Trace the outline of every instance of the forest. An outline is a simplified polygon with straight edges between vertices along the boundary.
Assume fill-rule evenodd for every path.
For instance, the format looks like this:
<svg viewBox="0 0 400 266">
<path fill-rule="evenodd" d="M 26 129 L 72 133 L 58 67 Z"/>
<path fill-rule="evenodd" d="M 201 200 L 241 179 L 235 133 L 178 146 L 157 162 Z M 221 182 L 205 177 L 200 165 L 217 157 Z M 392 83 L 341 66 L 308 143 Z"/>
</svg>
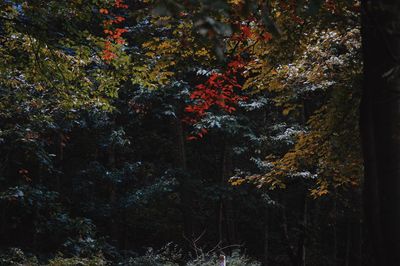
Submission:
<svg viewBox="0 0 400 266">
<path fill-rule="evenodd" d="M 390 0 L 0 0 L 0 265 L 53 266 L 137 265 L 145 266 L 400 266 L 400 1 Z"/>
</svg>

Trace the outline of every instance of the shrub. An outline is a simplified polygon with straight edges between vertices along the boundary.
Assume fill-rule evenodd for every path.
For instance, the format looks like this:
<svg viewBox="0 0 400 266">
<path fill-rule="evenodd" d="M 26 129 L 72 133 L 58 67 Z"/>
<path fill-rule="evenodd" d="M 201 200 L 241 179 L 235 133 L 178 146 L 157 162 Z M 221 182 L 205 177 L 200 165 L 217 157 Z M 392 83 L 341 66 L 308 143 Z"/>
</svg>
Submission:
<svg viewBox="0 0 400 266">
<path fill-rule="evenodd" d="M 108 265 L 107 262 L 101 254 L 88 258 L 82 258 L 76 257 L 68 258 L 64 258 L 60 255 L 57 256 L 53 259 L 49 261 L 48 266 L 103 266 Z"/>
<path fill-rule="evenodd" d="M 34 256 L 28 255 L 24 253 L 21 249 L 16 248 L 12 248 L 8 250 L 8 251 L 0 253 L 0 265 L 5 266 L 38 266 L 39 264 L 37 258 Z"/>
<path fill-rule="evenodd" d="M 231 255 L 226 256 L 227 266 L 261 266 L 261 263 L 254 261 L 246 256 L 247 255 L 242 255 L 239 250 L 234 250 Z M 218 264 L 219 258 L 219 256 L 215 254 L 203 254 L 198 257 L 192 260 L 187 263 L 187 266 L 215 266 L 220 264 Z"/>
</svg>

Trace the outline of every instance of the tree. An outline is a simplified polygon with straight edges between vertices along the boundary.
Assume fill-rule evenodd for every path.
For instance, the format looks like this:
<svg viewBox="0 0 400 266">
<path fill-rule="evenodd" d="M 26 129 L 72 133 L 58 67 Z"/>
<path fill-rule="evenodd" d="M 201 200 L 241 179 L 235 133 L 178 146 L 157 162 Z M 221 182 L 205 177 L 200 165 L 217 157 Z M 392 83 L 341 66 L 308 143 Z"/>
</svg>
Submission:
<svg viewBox="0 0 400 266">
<path fill-rule="evenodd" d="M 234 250 L 241 247 L 250 256 L 269 265 L 361 265 L 363 258 L 359 193 L 362 170 L 358 133 L 359 88 L 361 77 L 359 15 L 350 1 L 311 0 L 299 1 L 203 0 L 199 1 L 149 0 L 75 0 L 68 1 L 6 0 L 0 3 L 0 73 L 0 264 L 85 264 L 214 265 L 220 251 L 240 266 L 254 263 Z"/>
<path fill-rule="evenodd" d="M 362 30 L 364 61 L 364 80 L 360 122 L 364 154 L 365 177 L 364 184 L 364 209 L 366 216 L 366 222 L 374 252 L 376 260 L 374 265 L 400 265 L 400 259 L 400 159 L 400 137 L 399 86 L 400 76 L 399 67 L 400 45 L 399 30 L 400 21 L 399 19 L 400 5 L 398 1 L 383 0 L 379 1 L 370 1 L 364 0 L 362 4 L 363 19 L 362 24 Z"/>
</svg>

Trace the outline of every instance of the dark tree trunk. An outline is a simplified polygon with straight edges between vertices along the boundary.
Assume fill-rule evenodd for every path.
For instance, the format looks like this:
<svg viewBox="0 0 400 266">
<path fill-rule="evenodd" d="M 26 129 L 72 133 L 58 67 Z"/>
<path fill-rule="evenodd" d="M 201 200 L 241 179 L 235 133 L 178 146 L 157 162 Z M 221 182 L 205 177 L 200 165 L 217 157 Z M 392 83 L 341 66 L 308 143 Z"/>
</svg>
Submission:
<svg viewBox="0 0 400 266">
<path fill-rule="evenodd" d="M 220 204 L 220 211 L 223 216 L 219 223 L 220 225 L 225 227 L 225 230 L 220 231 L 220 239 L 221 243 L 231 245 L 236 243 L 236 238 L 234 214 L 234 207 L 231 199 L 222 197 Z M 223 145 L 222 162 L 221 187 L 226 186 L 230 177 L 231 177 L 233 173 L 232 168 L 233 168 L 232 163 L 232 151 L 230 146 L 227 140 L 225 140 Z"/>
<path fill-rule="evenodd" d="M 179 117 L 174 117 L 171 122 L 171 127 L 175 145 L 173 153 L 174 159 L 174 166 L 182 171 L 180 181 L 180 190 L 181 206 L 183 221 L 183 233 L 186 238 L 191 239 L 193 238 L 193 216 L 191 202 L 192 202 L 190 186 L 190 180 L 188 180 L 188 176 L 186 174 L 187 168 L 186 155 L 185 144 L 185 140 L 182 123 Z"/>
<path fill-rule="evenodd" d="M 363 227 L 361 206 L 361 189 L 356 189 L 350 196 L 351 201 L 355 204 L 355 208 L 348 210 L 347 216 L 349 220 L 349 225 L 348 230 L 350 243 L 349 244 L 348 257 L 349 261 L 348 266 L 360 266 L 365 265 L 362 263 L 363 251 Z"/>
<path fill-rule="evenodd" d="M 55 138 L 55 152 L 56 156 L 55 165 L 60 169 L 62 168 L 62 164 L 64 155 L 64 146 L 63 139 L 64 141 L 64 136 L 62 132 L 57 132 Z M 59 191 L 61 190 L 61 185 L 60 174 L 56 174 L 55 176 L 56 186 L 56 190 Z"/>
<path fill-rule="evenodd" d="M 298 240 L 297 257 L 297 265 L 300 266 L 306 266 L 306 245 L 307 225 L 308 221 L 307 216 L 308 209 L 307 202 L 307 197 L 308 196 L 304 195 L 304 200 L 302 209 L 301 226 L 300 230 L 301 232 Z"/>
<path fill-rule="evenodd" d="M 351 240 L 351 226 L 350 222 L 347 222 L 346 225 L 346 242 L 345 249 L 344 262 L 344 266 L 349 266 L 350 264 L 350 258 Z"/>
<path fill-rule="evenodd" d="M 270 251 L 269 243 L 270 245 L 270 229 L 271 215 L 271 211 L 269 206 L 267 206 L 265 207 L 264 216 L 264 240 L 263 257 L 262 266 L 268 266 L 270 265 L 269 261 L 270 261 L 269 255 Z"/>
<path fill-rule="evenodd" d="M 332 222 L 331 220 L 332 228 L 332 239 L 331 260 L 333 265 L 337 265 L 338 256 L 338 235 L 337 224 L 338 216 L 337 218 L 338 213 L 337 206 L 337 194 L 335 189 L 332 200 L 333 201 L 332 214 Z"/>
<path fill-rule="evenodd" d="M 218 222 L 217 220 L 218 226 L 218 241 L 219 243 L 223 243 L 224 241 L 223 221 L 224 216 L 223 215 L 223 211 L 224 207 L 223 206 L 223 202 L 221 198 L 220 200 L 218 210 Z"/>
<path fill-rule="evenodd" d="M 119 218 L 120 218 L 118 214 L 114 213 L 111 219 L 109 219 L 110 234 L 111 238 L 115 242 L 118 247 L 120 247 L 120 241 L 119 234 L 120 236 Z M 111 142 L 108 147 L 107 154 L 108 155 L 107 162 L 108 168 L 114 170 L 116 166 L 116 156 L 115 145 Z M 118 210 L 117 204 L 118 198 L 118 193 L 116 185 L 113 182 L 109 187 L 109 201 L 111 206 L 114 211 Z M 115 122 L 113 122 L 113 130 L 115 127 Z"/>
<path fill-rule="evenodd" d="M 376 260 L 375 265 L 400 265 L 400 97 L 400 68 L 399 64 L 400 52 L 400 0 L 363 0 L 362 5 L 362 30 L 364 61 L 364 84 L 360 117 L 365 170 L 364 191 L 364 208 L 369 238 L 375 253 Z"/>
<path fill-rule="evenodd" d="M 286 250 L 287 254 L 290 261 L 293 266 L 298 266 L 298 263 L 296 254 L 295 249 L 292 244 L 289 235 L 287 219 L 286 210 L 284 206 L 282 206 L 281 212 L 282 218 L 281 222 L 281 226 L 283 238 L 284 244 L 285 242 Z"/>
<path fill-rule="evenodd" d="M 236 243 L 235 219 L 234 214 L 234 207 L 231 199 L 225 195 L 221 194 L 219 202 L 218 219 L 218 233 L 219 243 L 222 245 L 231 245 Z M 224 140 L 222 148 L 221 159 L 221 178 L 220 176 L 221 187 L 227 186 L 229 178 L 233 175 L 232 166 L 232 151 L 228 141 Z"/>
</svg>

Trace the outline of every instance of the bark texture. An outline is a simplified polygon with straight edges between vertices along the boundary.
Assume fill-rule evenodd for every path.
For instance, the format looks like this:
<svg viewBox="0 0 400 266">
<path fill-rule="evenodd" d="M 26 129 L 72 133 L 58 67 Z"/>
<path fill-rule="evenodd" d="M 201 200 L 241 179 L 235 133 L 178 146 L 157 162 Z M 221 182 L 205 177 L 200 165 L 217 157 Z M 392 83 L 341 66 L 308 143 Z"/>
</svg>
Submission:
<svg viewBox="0 0 400 266">
<path fill-rule="evenodd" d="M 362 30 L 364 61 L 364 79 L 363 94 L 361 106 L 361 131 L 365 164 L 364 205 L 366 223 L 376 260 L 373 265 L 400 265 L 400 120 L 400 67 L 399 63 L 400 55 L 400 0 L 363 0 L 362 5 Z"/>
</svg>

